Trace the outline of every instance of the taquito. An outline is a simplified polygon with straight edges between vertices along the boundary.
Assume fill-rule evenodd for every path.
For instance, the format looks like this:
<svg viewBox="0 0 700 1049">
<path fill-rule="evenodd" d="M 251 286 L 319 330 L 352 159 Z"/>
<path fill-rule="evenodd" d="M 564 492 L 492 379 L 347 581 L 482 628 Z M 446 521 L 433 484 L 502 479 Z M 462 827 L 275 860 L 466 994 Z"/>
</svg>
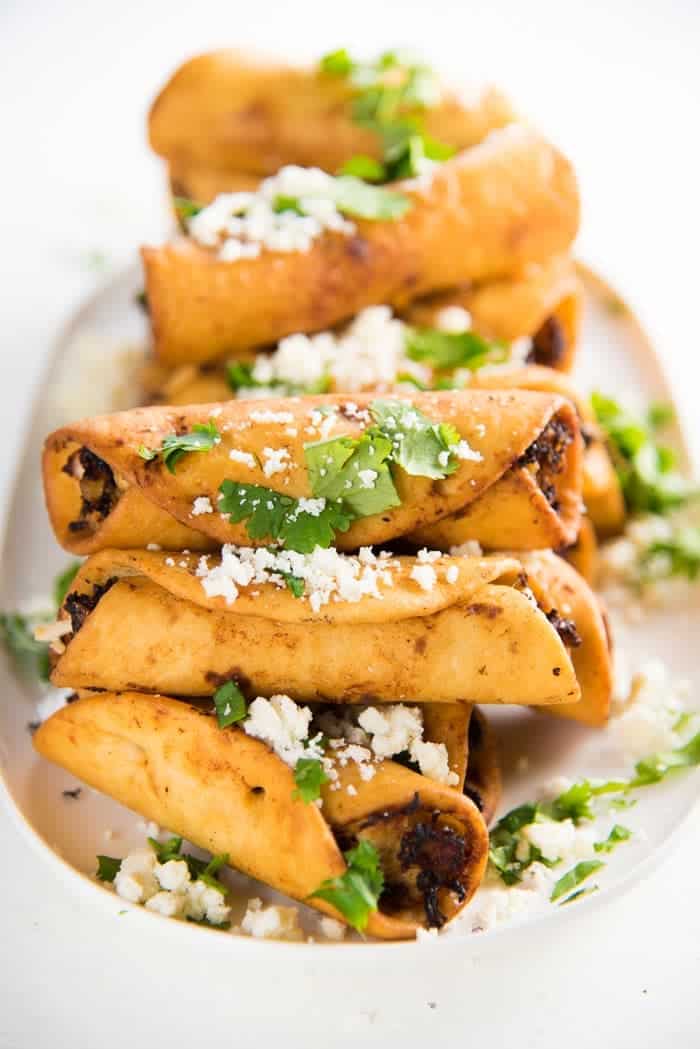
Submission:
<svg viewBox="0 0 700 1049">
<path fill-rule="evenodd" d="M 599 552 L 595 529 L 589 517 L 584 515 L 581 520 L 581 524 L 578 536 L 575 542 L 571 545 L 560 549 L 556 552 L 575 568 L 590 586 L 595 586 L 598 578 L 599 568 Z"/>
<path fill-rule="evenodd" d="M 494 731 L 488 720 L 478 708 L 473 708 L 469 721 L 467 750 L 468 756 L 467 771 L 462 790 L 478 807 L 488 827 L 495 815 L 500 801 L 502 789 L 502 780 L 497 741 Z M 432 709 L 439 709 L 439 705 L 434 704 Z"/>
<path fill-rule="evenodd" d="M 84 562 L 61 609 L 64 634 L 54 645 L 53 683 L 58 686 L 168 693 L 185 696 L 212 695 L 224 681 L 235 678 L 243 690 L 258 696 L 284 692 L 296 701 L 340 703 L 449 702 L 511 703 L 533 705 L 577 702 L 580 692 L 566 636 L 524 590 L 527 582 L 519 560 L 496 556 L 481 558 L 443 556 L 427 565 L 412 557 L 386 557 L 371 565 L 349 557 L 336 569 L 338 580 L 351 574 L 364 591 L 327 588 L 325 602 L 320 587 L 329 581 L 313 566 L 307 576 L 308 589 L 297 598 L 279 575 L 270 580 L 267 573 L 245 573 L 244 561 L 229 547 L 219 556 L 176 555 L 144 551 L 103 551 Z M 430 569 L 432 588 L 425 590 L 423 570 Z M 270 658 L 285 651 L 289 658 Z"/>
<path fill-rule="evenodd" d="M 237 728 L 219 729 L 215 717 L 188 703 L 164 696 L 106 692 L 79 699 L 47 719 L 32 738 L 39 753 L 129 808 L 216 854 L 228 854 L 232 867 L 343 921 L 343 915 L 313 893 L 328 879 L 342 875 L 347 867 L 340 851 L 368 839 L 378 850 L 385 883 L 378 909 L 370 913 L 366 933 L 385 939 L 412 938 L 420 927 L 439 926 L 459 912 L 477 889 L 485 869 L 489 842 L 485 824 L 475 804 L 464 795 L 388 760 L 376 765 L 373 779 L 364 780 L 354 762 L 338 768 L 340 789 L 322 788 L 322 809 L 296 798 L 293 771 L 265 744 Z"/>
<path fill-rule="evenodd" d="M 313 496 L 305 457 L 310 443 L 345 436 L 356 440 L 366 432 L 374 405 L 385 404 L 364 393 L 349 400 L 336 395 L 307 398 L 274 399 L 179 408 L 151 407 L 84 420 L 54 432 L 46 441 L 43 464 L 47 508 L 59 543 L 76 554 L 87 554 L 109 546 L 128 548 L 156 544 L 164 548 L 213 549 L 225 541 L 243 545 L 268 545 L 270 535 L 251 537 L 247 524 L 217 512 L 222 482 L 253 484 L 294 499 Z M 389 541 L 420 530 L 420 542 L 444 548 L 473 538 L 489 548 L 558 548 L 574 541 L 579 529 L 582 444 L 574 408 L 559 396 L 529 392 L 464 390 L 414 394 L 394 403 L 415 408 L 433 422 L 451 424 L 473 452 L 444 480 L 409 474 L 394 463 L 390 470 L 400 504 L 352 521 L 334 540 L 339 548 L 347 550 Z M 172 473 L 157 452 L 163 441 L 191 432 L 196 425 L 216 426 L 220 439 L 208 452 L 185 455 Z M 441 520 L 461 514 L 442 529 Z"/>
<path fill-rule="evenodd" d="M 582 317 L 583 301 L 583 287 L 571 256 L 562 255 L 539 264 L 533 263 L 516 275 L 437 293 L 412 303 L 403 311 L 403 317 L 410 324 L 427 328 L 440 327 L 440 312 L 452 306 L 462 307 L 470 314 L 474 330 L 487 338 L 508 342 L 525 337 L 533 339 L 530 357 L 533 363 L 567 372 L 573 367 Z"/>
<path fill-rule="evenodd" d="M 257 257 L 226 261 L 190 238 L 181 237 L 161 247 L 145 247 L 142 252 L 155 353 L 165 364 L 201 363 L 274 343 L 287 334 L 325 330 L 373 303 L 400 307 L 418 296 L 464 283 L 506 276 L 568 250 L 578 228 L 578 195 L 574 173 L 565 158 L 533 130 L 514 124 L 436 167 L 427 183 L 416 180 L 391 184 L 409 199 L 411 206 L 401 217 L 382 221 L 357 220 L 354 234 L 325 232 L 304 252 L 263 252 Z"/>
<path fill-rule="evenodd" d="M 360 154 L 380 159 L 382 142 L 377 134 L 353 120 L 352 103 L 357 89 L 345 79 L 318 71 L 254 59 L 232 50 L 222 50 L 194 57 L 178 68 L 156 98 L 149 115 L 148 130 L 151 148 L 166 160 L 180 195 L 204 202 L 235 187 L 239 174 L 270 175 L 285 165 L 317 166 L 334 174 L 352 155 Z M 488 86 L 470 100 L 443 88 L 439 103 L 422 112 L 424 127 L 428 135 L 460 151 L 479 142 L 492 130 L 507 125 L 516 117 L 504 95 Z"/>
</svg>

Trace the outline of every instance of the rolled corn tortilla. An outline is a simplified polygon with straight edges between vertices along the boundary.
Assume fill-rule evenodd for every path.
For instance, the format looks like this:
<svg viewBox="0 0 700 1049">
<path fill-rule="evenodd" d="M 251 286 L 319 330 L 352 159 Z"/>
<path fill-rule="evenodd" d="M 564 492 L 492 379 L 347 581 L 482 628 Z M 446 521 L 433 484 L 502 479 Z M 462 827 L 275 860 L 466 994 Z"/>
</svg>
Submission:
<svg viewBox="0 0 700 1049">
<path fill-rule="evenodd" d="M 317 166 L 334 174 L 352 155 L 361 154 L 379 159 L 382 145 L 378 135 L 352 120 L 352 103 L 356 90 L 346 79 L 316 71 L 248 57 L 230 49 L 196 56 L 178 68 L 156 98 L 149 115 L 148 129 L 151 148 L 168 162 L 171 176 L 192 199 L 206 201 L 235 187 L 238 174 L 269 175 L 285 165 Z M 426 133 L 458 150 L 477 144 L 490 131 L 516 119 L 510 104 L 496 88 L 486 87 L 470 101 L 444 89 L 441 102 L 423 113 Z"/>
<path fill-rule="evenodd" d="M 440 312 L 451 307 L 461 307 L 469 313 L 475 331 L 487 338 L 509 342 L 526 337 L 533 339 L 530 354 L 533 363 L 568 372 L 572 370 L 579 335 L 583 305 L 583 287 L 572 258 L 567 255 L 561 255 L 538 264 L 534 262 L 517 275 L 437 293 L 409 305 L 402 315 L 409 324 L 427 328 L 440 327 Z"/>
<path fill-rule="evenodd" d="M 340 703 L 455 702 L 545 704 L 577 702 L 580 692 L 569 652 L 556 629 L 533 600 L 521 591 L 525 584 L 520 562 L 511 557 L 469 558 L 444 556 L 430 564 L 435 582 L 429 591 L 419 583 L 421 562 L 411 557 L 386 558 L 371 567 L 372 578 L 356 558 L 344 563 L 344 574 L 353 571 L 375 590 L 348 601 L 344 590 L 334 591 L 336 600 L 316 601 L 314 589 L 297 599 L 281 580 L 241 582 L 240 561 L 229 553 L 209 556 L 203 574 L 199 556 L 136 551 L 102 551 L 82 565 L 59 615 L 71 620 L 72 631 L 56 643 L 52 682 L 59 686 L 168 693 L 185 696 L 211 695 L 227 680 L 235 678 L 247 693 L 264 696 L 283 692 L 296 701 Z M 238 577 L 235 592 L 221 583 L 226 574 Z"/>
<path fill-rule="evenodd" d="M 294 772 L 267 745 L 237 728 L 220 729 L 213 715 L 188 703 L 165 696 L 105 692 L 80 698 L 48 718 L 32 738 L 38 753 L 129 808 L 214 853 L 228 853 L 232 867 L 343 921 L 344 917 L 333 906 L 311 895 L 324 881 L 342 875 L 347 868 L 340 850 L 367 838 L 378 848 L 386 884 L 377 911 L 370 913 L 367 934 L 388 939 L 412 938 L 419 928 L 448 921 L 467 903 L 483 877 L 489 845 L 485 824 L 476 806 L 466 796 L 388 760 L 379 764 L 372 780 L 364 781 L 352 762 L 339 770 L 341 790 L 322 789 L 322 809 L 294 798 Z"/>
<path fill-rule="evenodd" d="M 406 194 L 412 205 L 399 219 L 379 221 L 357 220 L 355 234 L 323 233 L 306 252 L 262 252 L 259 257 L 222 261 L 213 249 L 204 248 L 185 236 L 161 247 L 144 247 L 142 254 L 156 356 L 167 364 L 201 363 L 274 343 L 287 334 L 325 330 L 373 303 L 400 307 L 418 296 L 464 283 L 506 276 L 568 250 L 578 228 L 578 194 L 572 169 L 564 157 L 530 128 L 513 124 L 436 168 L 427 184 L 415 181 L 394 183 L 394 188 Z"/>
<path fill-rule="evenodd" d="M 468 728 L 468 762 L 466 778 L 462 790 L 478 807 L 488 827 L 493 819 L 499 805 L 502 791 L 502 779 L 496 734 L 487 717 L 477 708 L 473 708 Z"/>
<path fill-rule="evenodd" d="M 604 611 L 600 601 L 587 583 L 572 566 L 551 551 L 537 551 L 518 555 L 532 590 L 539 604 L 549 615 L 564 637 L 568 636 L 572 643 L 569 650 L 581 690 L 580 702 L 557 706 L 556 714 L 596 727 L 602 726 L 608 721 L 613 685 L 612 642 Z M 579 638 L 579 643 L 575 644 L 571 627 Z"/>
<path fill-rule="evenodd" d="M 583 515 L 579 534 L 574 544 L 556 552 L 572 565 L 591 587 L 595 586 L 598 578 L 599 566 L 599 552 L 595 529 L 589 517 Z"/>
<path fill-rule="evenodd" d="M 43 471 L 47 508 L 59 543 L 76 554 L 87 554 L 111 545 L 124 548 L 156 544 L 164 548 L 214 549 L 222 543 L 268 545 L 268 535 L 251 540 L 245 522 L 234 523 L 217 512 L 220 485 L 226 480 L 262 486 L 296 499 L 312 496 L 303 447 L 308 443 L 344 435 L 357 438 L 365 431 L 374 397 L 364 394 L 349 399 L 336 395 L 308 398 L 275 399 L 178 408 L 152 407 L 84 420 L 50 434 L 45 444 Z M 338 548 L 346 550 L 388 541 L 423 528 L 434 545 L 440 545 L 439 521 L 459 511 L 456 543 L 472 538 L 489 547 L 557 548 L 574 541 L 579 528 L 582 443 L 573 406 L 558 396 L 526 392 L 445 391 L 400 398 L 433 421 L 453 424 L 474 455 L 460 461 L 456 471 L 443 480 L 410 475 L 394 465 L 392 473 L 401 505 L 355 520 L 334 538 Z M 192 431 L 193 426 L 215 422 L 222 440 L 209 451 L 186 455 L 171 474 L 159 457 L 145 462 L 138 448 L 158 449 L 165 437 Z M 195 513 L 197 499 L 208 499 L 211 512 Z M 282 454 L 282 468 L 271 473 L 268 464 Z"/>
</svg>

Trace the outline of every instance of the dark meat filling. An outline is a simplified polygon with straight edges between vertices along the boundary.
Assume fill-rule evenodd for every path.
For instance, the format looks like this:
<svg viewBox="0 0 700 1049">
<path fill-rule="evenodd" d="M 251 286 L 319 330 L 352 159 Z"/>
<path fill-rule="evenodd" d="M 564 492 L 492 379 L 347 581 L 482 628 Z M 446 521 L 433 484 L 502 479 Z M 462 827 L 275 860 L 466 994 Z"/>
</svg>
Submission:
<svg viewBox="0 0 700 1049">
<path fill-rule="evenodd" d="M 398 857 L 401 868 L 405 871 L 412 867 L 420 868 L 416 881 L 416 887 L 422 895 L 428 926 L 440 928 L 447 919 L 440 909 L 438 901 L 438 893 L 441 888 L 450 889 L 462 902 L 466 892 L 461 878 L 469 854 L 464 836 L 459 834 L 452 827 L 437 824 L 439 813 L 434 813 L 431 821 L 418 823 L 402 837 Z"/>
<path fill-rule="evenodd" d="M 72 454 L 64 466 L 63 471 L 78 481 L 82 499 L 79 519 L 68 524 L 69 530 L 74 532 L 83 530 L 88 527 L 87 518 L 94 517 L 98 523 L 108 516 L 119 499 L 119 493 L 111 467 L 86 447 L 82 447 L 76 452 Z"/>
<path fill-rule="evenodd" d="M 569 647 L 578 647 L 582 644 L 582 640 L 573 620 L 561 617 L 555 608 L 546 613 L 546 617 L 552 625 L 565 645 Z"/>
<path fill-rule="evenodd" d="M 526 363 L 533 363 L 554 368 L 560 363 L 566 352 L 567 347 L 564 329 L 556 317 L 552 316 L 545 320 L 532 339 L 532 347 L 526 359 Z"/>
<path fill-rule="evenodd" d="M 566 450 L 572 442 L 573 436 L 568 426 L 560 420 L 555 418 L 550 421 L 539 436 L 516 461 L 516 466 L 523 468 L 534 463 L 539 469 L 538 483 L 545 497 L 554 510 L 559 510 L 555 486 L 552 482 L 552 478 L 563 470 Z"/>
<path fill-rule="evenodd" d="M 112 577 L 103 584 L 95 587 L 91 593 L 82 593 L 74 592 L 67 595 L 64 605 L 71 619 L 72 629 L 74 635 L 81 629 L 87 617 L 93 610 L 102 597 L 117 581 L 117 577 Z"/>
</svg>

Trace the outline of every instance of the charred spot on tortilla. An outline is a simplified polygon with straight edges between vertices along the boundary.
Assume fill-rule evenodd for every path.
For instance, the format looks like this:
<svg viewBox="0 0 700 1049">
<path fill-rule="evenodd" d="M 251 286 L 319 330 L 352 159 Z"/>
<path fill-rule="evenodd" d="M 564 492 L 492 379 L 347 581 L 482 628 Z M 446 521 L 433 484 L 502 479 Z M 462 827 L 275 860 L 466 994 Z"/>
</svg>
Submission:
<svg viewBox="0 0 700 1049">
<path fill-rule="evenodd" d="M 378 823 L 415 813 L 420 808 L 420 796 L 416 790 L 410 802 L 402 806 L 395 807 L 377 811 L 372 813 L 359 824 L 358 830 L 366 829 Z"/>
<path fill-rule="evenodd" d="M 365 239 L 356 235 L 348 238 L 346 245 L 346 251 L 349 256 L 362 262 L 366 261 L 370 255 L 370 250 L 369 245 Z"/>
<path fill-rule="evenodd" d="M 70 532 L 81 531 L 103 521 L 111 512 L 119 499 L 119 491 L 111 467 L 88 448 L 83 446 L 71 454 L 61 470 L 79 482 L 81 498 L 80 517 L 68 525 Z"/>
<path fill-rule="evenodd" d="M 259 796 L 265 794 L 265 787 L 257 785 L 250 788 L 253 795 Z"/>
<path fill-rule="evenodd" d="M 560 676 L 561 672 L 561 668 L 559 667 L 554 667 L 552 670 L 553 675 L 557 677 Z"/>
<path fill-rule="evenodd" d="M 526 359 L 526 363 L 531 363 L 556 368 L 562 359 L 567 349 L 565 332 L 559 320 L 554 316 L 549 316 L 532 337 L 532 347 Z"/>
<path fill-rule="evenodd" d="M 583 643 L 580 635 L 573 620 L 562 617 L 555 608 L 553 608 L 545 614 L 548 620 L 554 628 L 564 644 L 568 647 L 578 647 Z"/>
<path fill-rule="evenodd" d="M 503 611 L 502 607 L 485 603 L 476 602 L 466 606 L 466 613 L 469 615 L 482 615 L 489 619 L 496 619 Z"/>
<path fill-rule="evenodd" d="M 440 928 L 447 919 L 439 908 L 438 893 L 442 887 L 454 893 L 460 901 L 464 899 L 466 891 L 461 878 L 468 856 L 468 847 L 464 836 L 448 825 L 438 823 L 439 812 L 435 812 L 429 821 L 417 823 L 401 837 L 398 858 L 402 870 L 418 867 L 419 871 L 416 880 L 416 887 L 423 897 L 423 903 L 428 926 Z"/>
<path fill-rule="evenodd" d="M 94 609 L 102 597 L 117 581 L 117 577 L 111 577 L 104 583 L 93 588 L 92 592 L 88 593 L 73 592 L 68 594 L 63 605 L 70 616 L 73 636 L 81 629 L 87 617 Z"/>
</svg>

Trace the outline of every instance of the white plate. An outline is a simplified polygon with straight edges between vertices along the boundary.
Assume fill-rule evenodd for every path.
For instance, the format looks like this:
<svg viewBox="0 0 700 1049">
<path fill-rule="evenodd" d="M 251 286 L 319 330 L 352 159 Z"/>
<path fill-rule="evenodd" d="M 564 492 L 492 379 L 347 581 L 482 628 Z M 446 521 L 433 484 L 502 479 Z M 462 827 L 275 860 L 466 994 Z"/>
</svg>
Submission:
<svg viewBox="0 0 700 1049">
<path fill-rule="evenodd" d="M 145 339 L 144 317 L 134 298 L 141 285 L 136 266 L 119 277 L 85 305 L 58 342 L 30 428 L 6 522 L 0 591 L 0 607 L 10 610 L 49 592 L 52 579 L 68 560 L 55 543 L 44 511 L 39 469 L 40 447 L 47 432 L 69 419 L 110 409 L 115 385 L 133 360 L 133 353 L 124 355 L 125 344 L 137 345 Z M 32 749 L 28 723 L 35 719 L 40 689 L 17 679 L 7 658 L 1 659 L 0 678 L 4 700 L 0 707 L 0 750 L 4 799 L 13 809 L 19 825 L 46 860 L 71 879 L 76 892 L 116 910 L 130 907 L 92 879 L 96 853 L 122 855 L 145 839 L 144 821 L 114 802 L 85 787 L 79 800 L 64 798 L 61 792 L 78 785 L 68 774 L 40 759 Z M 621 773 L 620 756 L 606 734 L 521 710 L 493 711 L 501 735 L 506 787 L 501 811 L 538 795 L 540 786 L 551 777 L 611 776 Z M 572 911 L 598 905 L 639 878 L 667 853 L 698 796 L 698 776 L 690 771 L 639 793 L 639 802 L 623 819 L 635 833 L 632 841 L 617 849 L 597 878 L 601 891 L 563 910 L 554 907 L 520 925 L 462 937 L 440 937 L 436 946 L 467 952 L 472 944 L 503 943 L 534 922 L 562 920 Z M 576 378 L 584 390 L 599 388 L 612 394 L 635 392 L 646 398 L 669 399 L 669 392 L 652 348 L 639 326 L 602 281 L 583 270 L 587 295 L 586 322 Z M 696 645 L 700 632 L 700 587 L 694 588 L 681 609 L 655 612 L 633 629 L 621 629 L 615 640 L 636 663 L 654 656 L 671 665 L 675 675 L 698 682 Z M 168 935 L 204 937 L 228 951 L 281 950 L 281 943 L 257 942 L 182 923 L 168 922 Z M 234 874 L 230 879 L 236 898 L 233 921 L 240 919 L 246 897 L 256 895 L 280 903 L 280 895 Z M 413 951 L 415 944 L 364 945 L 359 950 Z M 304 926 L 312 934 L 317 928 L 317 916 L 302 906 Z M 529 756 L 528 774 L 517 772 L 518 757 Z M 135 908 L 147 923 L 158 919 L 142 908 Z M 307 945 L 287 945 L 286 949 L 319 950 Z M 122 390 L 118 406 L 127 405 Z"/>
</svg>

